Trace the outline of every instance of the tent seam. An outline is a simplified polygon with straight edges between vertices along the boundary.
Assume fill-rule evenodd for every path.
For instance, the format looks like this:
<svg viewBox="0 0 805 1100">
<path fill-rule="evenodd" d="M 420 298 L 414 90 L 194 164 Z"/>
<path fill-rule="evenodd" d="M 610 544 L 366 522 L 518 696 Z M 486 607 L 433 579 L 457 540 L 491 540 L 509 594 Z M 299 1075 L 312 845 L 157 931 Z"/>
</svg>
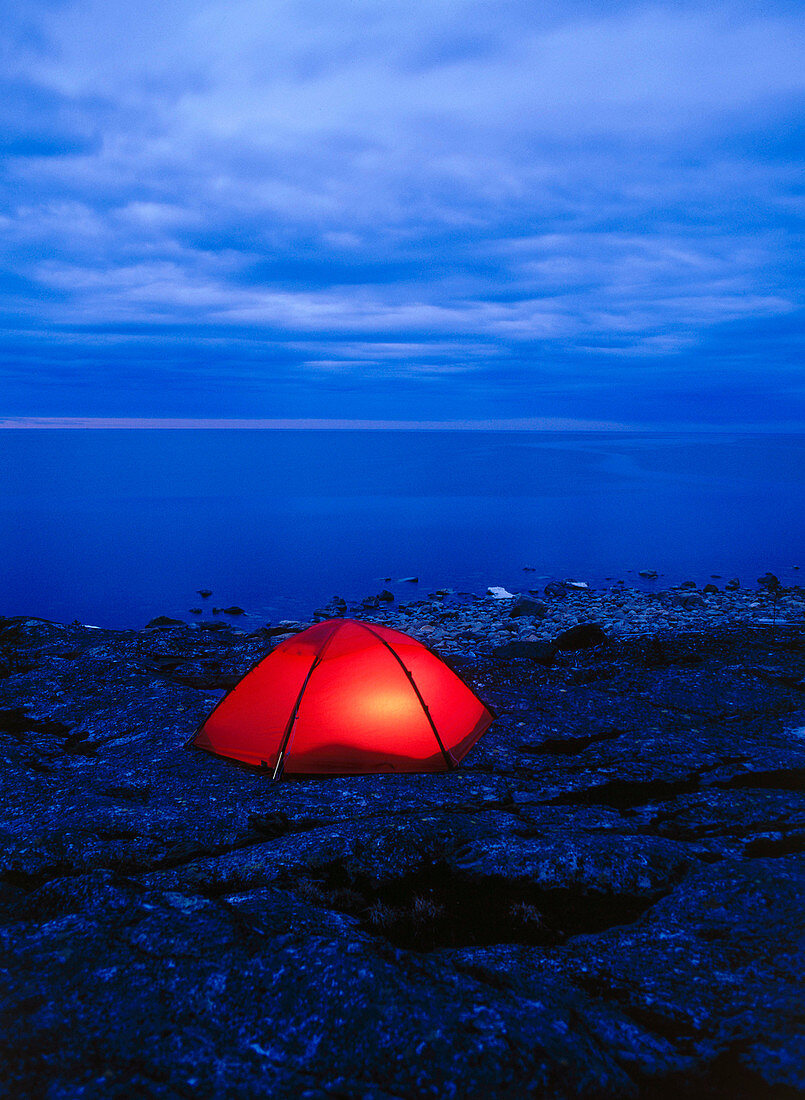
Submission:
<svg viewBox="0 0 805 1100">
<path fill-rule="evenodd" d="M 354 620 L 368 632 L 381 642 L 392 654 L 404 672 L 421 706 L 448 767 L 448 770 L 453 770 L 456 765 L 444 745 L 428 707 L 414 679 L 413 674 L 407 667 L 389 642 L 362 620 Z"/>
</svg>

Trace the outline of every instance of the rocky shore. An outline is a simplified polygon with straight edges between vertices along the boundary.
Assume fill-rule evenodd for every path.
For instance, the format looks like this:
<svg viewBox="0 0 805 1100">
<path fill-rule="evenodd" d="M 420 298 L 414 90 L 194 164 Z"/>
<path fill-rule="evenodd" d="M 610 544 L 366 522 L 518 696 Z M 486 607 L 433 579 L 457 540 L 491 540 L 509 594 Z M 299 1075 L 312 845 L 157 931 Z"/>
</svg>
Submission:
<svg viewBox="0 0 805 1100">
<path fill-rule="evenodd" d="M 439 1097 L 794 1097 L 805 1092 L 805 589 L 785 588 L 768 575 L 757 588 L 639 592 L 620 584 L 595 592 L 575 580 L 521 593 L 473 596 L 445 591 L 400 604 L 384 591 L 352 606 L 336 598 L 314 618 L 345 614 L 389 625 L 419 637 L 452 664 L 500 716 L 457 771 L 446 774 L 271 782 L 267 776 L 185 748 L 189 736 L 221 696 L 261 655 L 307 623 L 254 624 L 227 611 L 191 625 L 159 619 L 144 629 L 116 631 L 23 618 L 0 618 L 0 736 L 3 750 L 0 876 L 1 1095 L 12 1097 L 358 1097 L 372 1099 Z"/>
</svg>

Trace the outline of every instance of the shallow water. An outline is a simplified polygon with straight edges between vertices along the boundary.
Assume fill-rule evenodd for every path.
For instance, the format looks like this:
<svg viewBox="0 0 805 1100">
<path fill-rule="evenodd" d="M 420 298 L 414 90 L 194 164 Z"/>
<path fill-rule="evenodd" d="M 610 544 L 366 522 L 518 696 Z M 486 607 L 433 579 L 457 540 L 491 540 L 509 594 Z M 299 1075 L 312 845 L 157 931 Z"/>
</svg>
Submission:
<svg viewBox="0 0 805 1100">
<path fill-rule="evenodd" d="M 188 618 L 201 586 L 214 590 L 209 606 L 239 604 L 251 613 L 246 624 L 306 615 L 334 594 L 357 599 L 388 586 L 402 599 L 443 587 L 482 592 L 492 583 L 517 591 L 543 586 L 548 578 L 575 576 L 596 585 L 613 576 L 638 584 L 637 569 L 657 569 L 660 587 L 690 578 L 702 584 L 715 572 L 750 583 L 769 569 L 791 584 L 800 578 L 792 566 L 805 563 L 805 438 L 792 435 L 703 435 L 497 432 L 164 430 L 0 430 L 0 614 L 28 614 L 114 626 L 139 626 L 158 613 Z M 420 584 L 397 583 L 414 574 Z"/>
</svg>

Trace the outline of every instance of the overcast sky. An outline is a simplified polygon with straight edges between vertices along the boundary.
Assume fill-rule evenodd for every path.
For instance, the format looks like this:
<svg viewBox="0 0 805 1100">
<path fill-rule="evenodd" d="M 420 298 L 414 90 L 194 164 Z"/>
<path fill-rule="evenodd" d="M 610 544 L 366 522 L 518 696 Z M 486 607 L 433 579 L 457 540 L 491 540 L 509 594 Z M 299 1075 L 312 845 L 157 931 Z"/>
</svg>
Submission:
<svg viewBox="0 0 805 1100">
<path fill-rule="evenodd" d="M 802 361 L 802 108 L 805 85 L 805 7 L 800 2 L 639 4 L 568 0 L 2 0 L 2 270 L 0 415 L 422 419 L 550 417 L 634 423 L 778 423 L 805 419 Z"/>
</svg>

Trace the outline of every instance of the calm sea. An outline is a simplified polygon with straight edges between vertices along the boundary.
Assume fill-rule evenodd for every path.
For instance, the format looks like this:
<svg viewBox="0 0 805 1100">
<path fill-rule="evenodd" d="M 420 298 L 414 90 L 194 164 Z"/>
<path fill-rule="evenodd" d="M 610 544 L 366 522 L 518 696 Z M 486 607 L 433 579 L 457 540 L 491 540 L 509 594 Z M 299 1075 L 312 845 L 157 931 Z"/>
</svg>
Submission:
<svg viewBox="0 0 805 1100">
<path fill-rule="evenodd" d="M 805 576 L 805 439 L 790 435 L 702 435 L 494 432 L 165 430 L 0 430 L 0 615 L 26 614 L 114 626 L 140 626 L 158 613 L 193 620 L 189 607 L 239 604 L 250 613 L 243 626 L 304 616 L 336 594 L 355 600 L 388 587 L 402 600 L 443 587 L 480 593 L 493 583 L 517 591 L 542 587 L 549 578 L 576 578 L 597 586 L 612 577 L 639 584 L 637 570 L 657 569 L 661 587 L 691 578 L 702 584 L 714 573 L 751 583 L 769 569 L 791 584 Z M 195 595 L 200 587 L 214 590 L 209 602 Z"/>
</svg>

